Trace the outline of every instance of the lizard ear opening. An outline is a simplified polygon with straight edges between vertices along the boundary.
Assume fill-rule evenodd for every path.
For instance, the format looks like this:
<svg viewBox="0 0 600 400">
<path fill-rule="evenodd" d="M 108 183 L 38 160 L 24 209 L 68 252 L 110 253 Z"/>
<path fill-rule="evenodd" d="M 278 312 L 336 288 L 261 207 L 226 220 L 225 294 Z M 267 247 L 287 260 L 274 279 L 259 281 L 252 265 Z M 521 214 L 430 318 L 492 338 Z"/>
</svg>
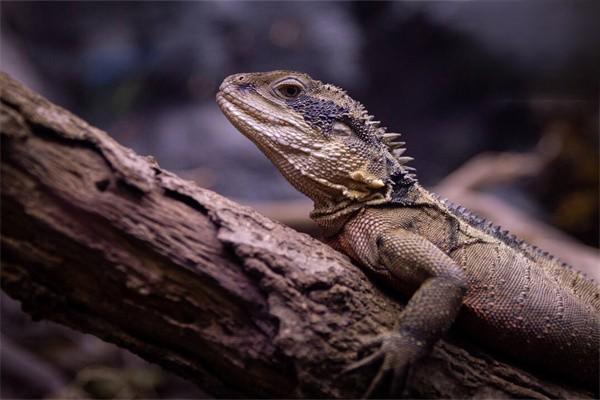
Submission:
<svg viewBox="0 0 600 400">
<path fill-rule="evenodd" d="M 332 126 L 331 132 L 335 135 L 338 136 L 349 136 L 353 134 L 352 130 L 349 126 L 342 122 L 338 121 L 336 121 Z"/>
</svg>

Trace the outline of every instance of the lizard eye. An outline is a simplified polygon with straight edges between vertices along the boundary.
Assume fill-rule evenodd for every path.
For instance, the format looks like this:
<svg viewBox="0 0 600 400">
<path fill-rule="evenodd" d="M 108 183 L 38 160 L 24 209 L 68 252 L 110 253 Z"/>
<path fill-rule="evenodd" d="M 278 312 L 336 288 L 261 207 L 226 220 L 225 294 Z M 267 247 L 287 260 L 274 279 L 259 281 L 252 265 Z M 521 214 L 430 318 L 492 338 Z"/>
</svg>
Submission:
<svg viewBox="0 0 600 400">
<path fill-rule="evenodd" d="M 288 99 L 293 99 L 298 97 L 303 91 L 303 87 L 299 83 L 291 82 L 286 82 L 279 85 L 275 88 L 275 92 L 281 97 Z"/>
</svg>

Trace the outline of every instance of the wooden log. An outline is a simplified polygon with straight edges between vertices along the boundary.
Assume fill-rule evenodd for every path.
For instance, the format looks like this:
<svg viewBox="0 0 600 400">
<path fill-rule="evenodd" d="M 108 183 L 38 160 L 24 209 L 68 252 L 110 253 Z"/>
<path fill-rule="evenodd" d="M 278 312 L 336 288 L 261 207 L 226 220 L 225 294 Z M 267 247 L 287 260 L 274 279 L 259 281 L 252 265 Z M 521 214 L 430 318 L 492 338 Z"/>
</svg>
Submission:
<svg viewBox="0 0 600 400">
<path fill-rule="evenodd" d="M 2 289 L 21 302 L 24 310 L 37 319 L 46 318 L 92 334 L 130 350 L 194 382 L 213 395 L 228 397 L 355 397 L 361 395 L 375 371 L 368 368 L 357 375 L 336 377 L 342 367 L 357 359 L 357 352 L 368 339 L 391 329 L 402 307 L 397 298 L 374 285 L 348 258 L 316 240 L 270 220 L 257 213 L 161 169 L 152 158 L 140 156 L 123 147 L 102 132 L 1 74 L 0 79 L 1 96 L 2 180 Z M 438 344 L 431 355 L 415 368 L 406 393 L 412 396 L 439 397 L 551 398 L 558 397 L 591 397 L 588 393 L 549 382 L 492 358 L 469 345 L 458 345 L 445 342 Z"/>
</svg>

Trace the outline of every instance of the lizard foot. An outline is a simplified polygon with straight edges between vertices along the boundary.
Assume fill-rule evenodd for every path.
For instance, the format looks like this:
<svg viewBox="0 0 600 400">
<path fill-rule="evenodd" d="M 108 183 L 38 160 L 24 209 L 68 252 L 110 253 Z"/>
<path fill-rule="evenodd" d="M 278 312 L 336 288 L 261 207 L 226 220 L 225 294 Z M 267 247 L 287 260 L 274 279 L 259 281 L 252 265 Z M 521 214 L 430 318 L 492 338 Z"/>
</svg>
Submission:
<svg viewBox="0 0 600 400">
<path fill-rule="evenodd" d="M 378 336 L 366 343 L 364 347 L 370 347 L 380 343 L 380 347 L 373 353 L 347 366 L 339 375 L 345 375 L 353 372 L 363 367 L 379 362 L 381 362 L 379 369 L 362 398 L 369 398 L 377 388 L 381 386 L 384 381 L 389 381 L 388 393 L 390 397 L 400 397 L 404 390 L 411 367 L 418 359 L 426 353 L 425 344 L 404 332 L 395 332 L 388 334 Z"/>
</svg>

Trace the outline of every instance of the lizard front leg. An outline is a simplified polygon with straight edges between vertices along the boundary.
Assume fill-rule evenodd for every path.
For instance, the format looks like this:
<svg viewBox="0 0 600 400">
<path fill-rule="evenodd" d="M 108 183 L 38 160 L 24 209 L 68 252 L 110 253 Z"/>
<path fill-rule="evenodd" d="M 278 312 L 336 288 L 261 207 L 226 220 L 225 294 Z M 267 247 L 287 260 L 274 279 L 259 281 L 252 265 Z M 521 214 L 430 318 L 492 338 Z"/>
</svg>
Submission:
<svg viewBox="0 0 600 400">
<path fill-rule="evenodd" d="M 365 263 L 380 271 L 383 266 L 392 280 L 397 280 L 399 285 L 414 293 L 401 314 L 395 330 L 376 339 L 382 344 L 376 352 L 346 368 L 345 373 L 376 361 L 383 360 L 380 368 L 364 396 L 369 396 L 382 380 L 384 376 L 391 373 L 392 377 L 390 394 L 395 396 L 403 388 L 410 366 L 430 351 L 432 347 L 450 327 L 457 315 L 467 288 L 466 278 L 461 268 L 449 257 L 429 241 L 408 231 L 396 229 L 382 232 L 368 233 L 369 237 L 349 237 L 350 243 L 368 243 L 365 247 L 355 246 L 356 253 Z M 365 252 L 376 250 L 377 257 Z"/>
</svg>

